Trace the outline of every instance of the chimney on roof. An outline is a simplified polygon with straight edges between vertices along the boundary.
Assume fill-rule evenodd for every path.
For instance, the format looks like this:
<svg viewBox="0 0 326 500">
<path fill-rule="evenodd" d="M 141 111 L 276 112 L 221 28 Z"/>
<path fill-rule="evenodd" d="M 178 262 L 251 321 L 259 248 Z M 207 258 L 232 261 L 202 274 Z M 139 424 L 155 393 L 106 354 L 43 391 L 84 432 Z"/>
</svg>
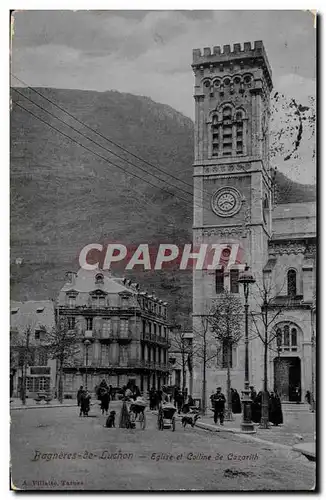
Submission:
<svg viewBox="0 0 326 500">
<path fill-rule="evenodd" d="M 76 278 L 77 273 L 73 271 L 68 271 L 66 274 L 66 278 L 67 278 L 69 283 L 73 285 L 75 284 Z"/>
</svg>

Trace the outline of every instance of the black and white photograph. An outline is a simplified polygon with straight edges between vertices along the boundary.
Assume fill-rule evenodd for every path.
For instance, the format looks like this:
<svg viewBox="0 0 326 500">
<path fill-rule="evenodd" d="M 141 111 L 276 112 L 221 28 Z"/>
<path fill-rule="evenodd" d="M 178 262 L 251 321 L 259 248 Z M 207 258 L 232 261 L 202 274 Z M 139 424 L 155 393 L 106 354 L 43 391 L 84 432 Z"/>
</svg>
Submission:
<svg viewBox="0 0 326 500">
<path fill-rule="evenodd" d="M 312 10 L 190 10 L 11 10 L 10 15 L 10 252 L 10 365 L 10 487 L 11 491 L 76 492 L 249 492 L 316 492 L 316 418 L 318 402 L 317 219 L 316 87 L 318 14 Z"/>
</svg>

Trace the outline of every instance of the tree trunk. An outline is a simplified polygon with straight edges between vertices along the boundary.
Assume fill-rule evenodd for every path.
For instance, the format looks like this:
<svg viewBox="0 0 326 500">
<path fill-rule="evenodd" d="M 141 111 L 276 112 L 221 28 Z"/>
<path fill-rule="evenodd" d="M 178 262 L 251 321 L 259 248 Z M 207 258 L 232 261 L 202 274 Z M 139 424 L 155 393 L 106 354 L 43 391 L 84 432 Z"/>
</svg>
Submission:
<svg viewBox="0 0 326 500">
<path fill-rule="evenodd" d="M 268 373 L 267 369 L 268 357 L 268 334 L 267 319 L 266 317 L 265 331 L 264 354 L 264 388 L 262 396 L 262 412 L 261 417 L 260 428 L 267 429 L 270 427 L 269 422 L 269 405 L 268 382 Z"/>
<path fill-rule="evenodd" d="M 26 337 L 26 342 L 24 356 L 23 372 L 22 383 L 22 404 L 26 406 L 26 386 L 27 370 L 28 358 L 29 348 L 30 332 L 31 331 L 27 330 Z"/>
<path fill-rule="evenodd" d="M 225 420 L 227 421 L 231 421 L 233 420 L 232 409 L 231 386 L 231 382 L 230 365 L 231 352 L 232 347 L 230 343 L 228 343 L 227 354 L 227 406 L 225 416 Z"/>
<path fill-rule="evenodd" d="M 63 403 L 63 382 L 62 378 L 63 372 L 63 363 L 61 360 L 59 370 L 58 390 L 58 399 L 61 404 Z"/>
<path fill-rule="evenodd" d="M 185 354 L 183 351 L 182 356 L 182 391 L 184 394 L 186 383 L 185 366 Z"/>
<path fill-rule="evenodd" d="M 25 405 L 26 405 L 26 361 L 24 358 L 24 363 L 22 367 L 22 379 L 21 392 L 21 396 L 22 404 Z"/>
<path fill-rule="evenodd" d="M 204 344 L 203 361 L 203 372 L 202 391 L 202 412 L 204 416 L 206 412 L 206 347 Z"/>
</svg>

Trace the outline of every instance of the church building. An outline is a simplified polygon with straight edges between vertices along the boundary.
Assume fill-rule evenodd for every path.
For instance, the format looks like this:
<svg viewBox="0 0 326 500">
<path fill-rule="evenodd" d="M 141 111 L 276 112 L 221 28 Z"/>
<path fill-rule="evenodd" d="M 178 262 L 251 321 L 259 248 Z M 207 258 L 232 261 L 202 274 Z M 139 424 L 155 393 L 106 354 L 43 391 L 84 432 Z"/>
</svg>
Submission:
<svg viewBox="0 0 326 500">
<path fill-rule="evenodd" d="M 220 266 L 212 270 L 193 270 L 193 332 L 200 331 L 201 320 L 224 289 L 235 294 L 244 302 L 243 286 L 238 283 L 239 274 L 247 263 L 256 281 L 249 289 L 249 382 L 258 391 L 263 389 L 264 365 L 264 344 L 255 331 L 253 316 L 261 311 L 262 301 L 260 292 L 267 282 L 272 297 L 268 302 L 268 317 L 276 319 L 268 326 L 268 336 L 273 339 L 268 348 L 268 390 L 278 389 L 283 401 L 303 401 L 307 390 L 314 392 L 315 354 L 315 282 L 316 260 L 316 208 L 314 202 L 304 203 L 277 204 L 274 195 L 275 170 L 271 168 L 269 157 L 270 96 L 273 86 L 271 69 L 262 41 L 256 41 L 253 46 L 247 42 L 242 45 L 207 48 L 194 50 L 192 67 L 195 75 L 195 144 L 193 174 L 194 182 L 194 213 L 193 242 L 195 246 L 202 244 L 239 244 L 242 250 L 242 260 L 230 266 Z M 218 385 L 226 394 L 226 359 L 223 349 L 217 350 L 216 358 L 207 366 L 207 400 Z M 244 334 L 238 344 L 232 348 L 231 371 L 231 386 L 240 392 L 244 386 L 245 350 Z M 197 362 L 194 366 L 193 397 L 202 397 L 202 366 Z"/>
</svg>

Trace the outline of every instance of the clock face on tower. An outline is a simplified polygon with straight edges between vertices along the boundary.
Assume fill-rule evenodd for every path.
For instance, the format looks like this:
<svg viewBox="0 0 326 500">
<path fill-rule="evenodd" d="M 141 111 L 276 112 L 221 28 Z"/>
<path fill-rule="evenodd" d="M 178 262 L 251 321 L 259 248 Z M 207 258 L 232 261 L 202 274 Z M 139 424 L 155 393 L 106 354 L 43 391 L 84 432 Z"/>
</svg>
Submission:
<svg viewBox="0 0 326 500">
<path fill-rule="evenodd" d="M 236 214 L 240 210 L 241 206 L 241 196 L 237 189 L 230 187 L 222 187 L 213 194 L 211 202 L 212 210 L 218 215 L 222 217 L 230 217 Z"/>
</svg>

